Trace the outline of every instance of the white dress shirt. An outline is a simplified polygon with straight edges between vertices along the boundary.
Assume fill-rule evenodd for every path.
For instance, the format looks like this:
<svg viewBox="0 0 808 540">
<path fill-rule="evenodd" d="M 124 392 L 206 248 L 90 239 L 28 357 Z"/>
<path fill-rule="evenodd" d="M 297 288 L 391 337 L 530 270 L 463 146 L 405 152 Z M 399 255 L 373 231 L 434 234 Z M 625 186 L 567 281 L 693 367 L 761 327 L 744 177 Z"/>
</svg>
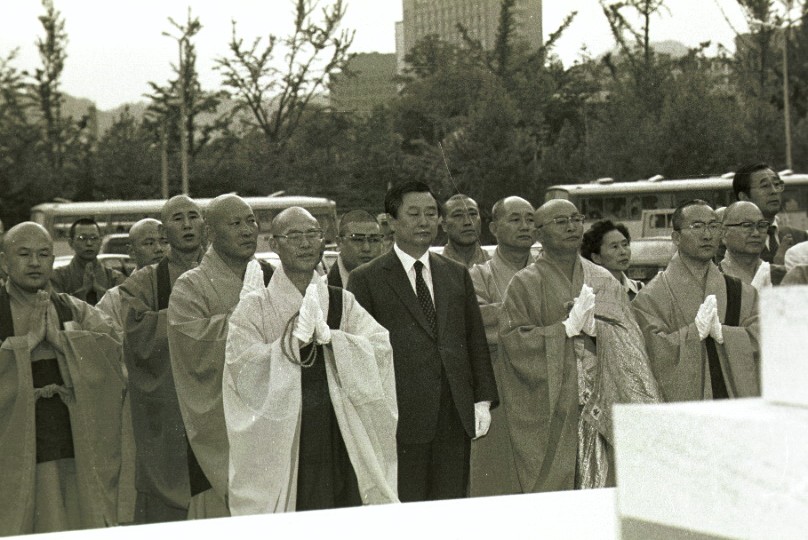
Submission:
<svg viewBox="0 0 808 540">
<path fill-rule="evenodd" d="M 428 249 L 419 259 L 414 258 L 401 250 L 396 243 L 394 246 L 394 251 L 400 260 L 411 285 L 412 289 L 417 295 L 416 282 L 416 272 L 414 266 L 417 259 L 423 263 L 422 275 L 429 291 L 434 306 L 434 291 L 429 258 L 430 253 Z"/>
</svg>

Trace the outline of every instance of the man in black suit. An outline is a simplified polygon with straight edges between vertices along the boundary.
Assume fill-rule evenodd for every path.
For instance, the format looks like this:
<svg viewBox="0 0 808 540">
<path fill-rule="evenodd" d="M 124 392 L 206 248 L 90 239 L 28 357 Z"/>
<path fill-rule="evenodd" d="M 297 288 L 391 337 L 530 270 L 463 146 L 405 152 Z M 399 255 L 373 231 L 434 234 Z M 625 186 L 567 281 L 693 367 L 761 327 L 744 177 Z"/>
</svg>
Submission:
<svg viewBox="0 0 808 540">
<path fill-rule="evenodd" d="M 466 497 L 469 471 L 470 439 L 485 436 L 490 425 L 490 407 L 498 405 L 498 397 L 483 324 L 471 278 L 464 266 L 428 251 L 436 236 L 440 219 L 440 205 L 427 185 L 420 182 L 408 182 L 390 189 L 385 198 L 385 210 L 391 217 L 396 232 L 394 248 L 375 260 L 352 271 L 348 289 L 371 315 L 390 332 L 390 340 L 393 348 L 399 417 L 397 433 L 398 455 L 398 493 L 402 502 Z"/>
<path fill-rule="evenodd" d="M 328 273 L 327 279 L 329 285 L 343 288 L 347 287 L 349 274 L 357 267 L 374 259 L 382 253 L 384 237 L 378 222 L 371 214 L 364 210 L 353 210 L 346 213 L 339 222 L 337 243 L 339 251 L 339 256 Z"/>
<path fill-rule="evenodd" d="M 779 222 L 777 214 L 782 208 L 782 195 L 785 185 L 778 175 L 768 164 L 760 162 L 744 166 L 737 171 L 733 179 L 733 188 L 736 198 L 741 201 L 750 201 L 757 205 L 763 215 L 763 218 L 771 223 L 765 241 L 765 247 L 760 257 L 764 261 L 781 265 L 784 263 L 785 252 L 793 245 L 808 240 L 808 234 L 803 230 L 793 228 Z"/>
</svg>

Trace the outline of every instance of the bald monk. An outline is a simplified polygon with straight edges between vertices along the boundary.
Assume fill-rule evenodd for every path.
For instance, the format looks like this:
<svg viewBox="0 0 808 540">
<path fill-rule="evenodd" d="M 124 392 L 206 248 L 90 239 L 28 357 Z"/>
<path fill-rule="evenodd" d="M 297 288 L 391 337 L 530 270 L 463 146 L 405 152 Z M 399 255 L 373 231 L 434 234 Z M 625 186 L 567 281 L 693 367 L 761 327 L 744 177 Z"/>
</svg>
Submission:
<svg viewBox="0 0 808 540">
<path fill-rule="evenodd" d="M 124 306 L 124 356 L 130 375 L 130 390 L 137 448 L 136 477 L 137 497 L 135 511 L 135 523 L 154 523 L 186 519 L 191 495 L 189 480 L 189 458 L 198 472 L 198 465 L 190 454 L 171 369 L 167 332 L 167 308 L 172 288 L 178 277 L 199 264 L 204 254 L 202 213 L 197 203 L 185 195 L 178 195 L 168 200 L 162 208 L 160 231 L 171 247 L 166 257 L 135 272 L 120 288 Z"/>
<path fill-rule="evenodd" d="M 726 208 L 722 222 L 723 226 L 723 244 L 727 247 L 723 260 L 718 264 L 719 268 L 723 273 L 734 277 L 745 283 L 754 286 L 759 292 L 763 287 L 778 285 L 785 275 L 785 266 L 763 261 L 761 255 L 765 247 L 765 242 L 770 224 L 764 217 L 758 206 L 750 201 L 738 201 Z"/>
<path fill-rule="evenodd" d="M 543 251 L 534 263 L 516 273 L 507 288 L 499 317 L 499 352 L 503 364 L 501 385 L 521 491 L 526 493 L 611 486 L 615 483 L 611 412 L 613 403 L 659 402 L 659 391 L 650 369 L 640 330 L 631 312 L 628 299 L 620 283 L 605 269 L 580 256 L 584 217 L 570 201 L 557 199 L 547 202 L 536 211 L 534 219 Z"/>
<path fill-rule="evenodd" d="M 534 242 L 534 208 L 528 201 L 520 197 L 512 196 L 497 201 L 492 208 L 492 219 L 489 228 L 497 240 L 497 247 L 492 258 L 486 262 L 472 267 L 469 271 L 479 303 L 499 392 L 502 397 L 502 362 L 499 358 L 498 319 L 506 289 L 512 277 L 520 270 L 532 263 L 531 248 Z M 487 436 L 473 441 L 471 447 L 470 496 L 485 496 L 520 493 L 505 409 L 501 407 L 491 412 L 492 422 Z"/>
<path fill-rule="evenodd" d="M 309 510 L 397 502 L 397 462 L 395 438 L 398 414 L 392 352 L 388 332 L 358 304 L 351 293 L 323 283 L 315 271 L 322 249 L 322 231 L 316 219 L 305 209 L 293 207 L 280 212 L 273 220 L 271 246 L 282 262 L 266 288 L 261 283 L 241 300 L 230 318 L 226 352 L 223 397 L 230 447 L 230 508 L 233 515 Z"/>
<path fill-rule="evenodd" d="M 722 224 L 718 221 L 712 208 L 705 201 L 696 199 L 679 204 L 672 217 L 673 228 L 672 239 L 678 249 L 666 268 L 638 293 L 631 305 L 645 337 L 652 367 L 666 402 L 760 396 L 758 303 L 756 289 L 735 278 L 721 273 L 712 261 L 722 232 Z M 728 210 L 725 214 L 725 221 L 732 217 Z"/>
<path fill-rule="evenodd" d="M 119 523 L 124 524 L 133 523 L 136 497 L 135 488 L 135 447 L 131 416 L 130 393 L 127 391 L 124 401 L 122 415 L 122 464 L 119 485 Z M 153 218 L 145 218 L 135 223 L 130 229 L 128 252 L 138 269 L 157 262 L 162 259 L 167 250 L 167 245 L 160 221 Z M 120 286 L 118 285 L 107 290 L 96 306 L 111 318 L 119 332 L 123 329 L 123 317 Z M 125 364 L 123 370 L 125 378 L 129 381 Z"/>
<path fill-rule="evenodd" d="M 237 195 L 228 194 L 217 197 L 210 202 L 205 213 L 205 230 L 211 243 L 199 266 L 181 275 L 173 287 L 167 311 L 170 358 L 180 409 L 191 449 L 200 470 L 193 470 L 194 463 L 189 459 L 191 499 L 188 519 L 227 516 L 228 453 L 229 449 L 222 402 L 222 379 L 229 318 L 238 301 L 248 267 L 252 268 L 251 275 L 262 274 L 264 283 L 268 283 L 272 272 L 268 264 L 258 262 L 254 257 L 258 235 L 258 224 L 250 206 Z"/>
<path fill-rule="evenodd" d="M 54 292 L 49 284 L 54 259 L 52 238 L 40 224 L 25 221 L 6 232 L 0 263 L 8 276 L 8 282 L 0 292 L 0 449 L 0 475 L 3 485 L 0 495 L 0 534 L 8 535 L 59 531 L 108 526 L 117 524 L 117 494 L 120 459 L 121 410 L 124 385 L 120 359 L 121 341 L 111 321 L 98 310 L 67 294 Z"/>
</svg>

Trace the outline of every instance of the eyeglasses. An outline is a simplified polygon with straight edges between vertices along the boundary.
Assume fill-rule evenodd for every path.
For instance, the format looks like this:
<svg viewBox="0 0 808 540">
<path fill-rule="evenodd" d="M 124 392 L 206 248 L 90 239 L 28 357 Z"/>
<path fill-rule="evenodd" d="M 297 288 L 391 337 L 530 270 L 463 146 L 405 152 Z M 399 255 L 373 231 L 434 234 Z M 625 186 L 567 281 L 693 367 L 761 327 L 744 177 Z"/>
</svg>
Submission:
<svg viewBox="0 0 808 540">
<path fill-rule="evenodd" d="M 300 244 L 304 239 L 311 241 L 318 241 L 323 239 L 323 230 L 308 230 L 310 231 L 301 232 L 297 231 L 289 233 L 285 235 L 272 235 L 273 238 L 282 238 L 293 244 Z"/>
<path fill-rule="evenodd" d="M 717 221 L 706 223 L 701 221 L 697 221 L 685 226 L 684 229 L 689 229 L 700 233 L 708 230 L 711 234 L 718 232 L 722 228 L 722 224 Z M 675 229 L 680 231 L 683 229 Z"/>
<path fill-rule="evenodd" d="M 78 241 L 83 242 L 87 242 L 94 243 L 99 241 L 100 239 L 101 238 L 97 235 L 88 235 L 80 234 L 75 237 Z"/>
<path fill-rule="evenodd" d="M 541 224 L 537 224 L 535 228 L 539 228 L 545 225 L 554 224 L 558 226 L 562 226 L 566 227 L 571 223 L 575 225 L 582 225 L 585 220 L 585 216 L 582 214 L 574 214 L 567 217 L 558 217 L 551 219 L 551 220 Z"/>
<path fill-rule="evenodd" d="M 360 246 L 366 243 L 373 245 L 377 245 L 382 243 L 384 236 L 380 234 L 376 235 L 376 234 L 369 235 L 359 234 L 352 234 L 348 235 L 343 235 L 340 237 L 348 240 L 355 245 Z"/>
<path fill-rule="evenodd" d="M 768 191 L 771 190 L 776 193 L 780 193 L 784 191 L 785 187 L 784 181 L 777 180 L 769 181 L 767 180 L 760 183 L 757 188 L 764 191 Z"/>
<path fill-rule="evenodd" d="M 751 234 L 754 229 L 763 234 L 767 233 L 771 223 L 763 220 L 757 222 L 747 221 L 732 224 L 725 224 L 725 227 L 740 227 L 746 235 Z"/>
</svg>

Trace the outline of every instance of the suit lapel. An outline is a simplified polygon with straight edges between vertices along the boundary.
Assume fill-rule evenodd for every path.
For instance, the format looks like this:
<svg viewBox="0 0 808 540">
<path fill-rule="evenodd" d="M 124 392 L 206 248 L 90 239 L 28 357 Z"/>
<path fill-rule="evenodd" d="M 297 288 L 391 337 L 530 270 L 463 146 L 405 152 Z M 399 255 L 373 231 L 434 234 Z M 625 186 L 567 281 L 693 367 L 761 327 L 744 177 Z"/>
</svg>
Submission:
<svg viewBox="0 0 808 540">
<path fill-rule="evenodd" d="M 416 321 L 431 335 L 432 333 L 430 326 L 421 308 L 416 295 L 405 272 L 402 264 L 395 252 L 392 250 L 385 255 L 385 258 L 383 266 L 387 272 L 387 282 L 410 312 Z"/>
<path fill-rule="evenodd" d="M 435 301 L 435 306 L 438 324 L 438 334 L 441 334 L 442 329 L 447 328 L 449 308 L 448 303 L 448 295 L 451 285 L 449 273 L 446 270 L 444 262 L 441 258 L 434 254 L 430 253 L 430 262 L 431 272 Z"/>
</svg>

